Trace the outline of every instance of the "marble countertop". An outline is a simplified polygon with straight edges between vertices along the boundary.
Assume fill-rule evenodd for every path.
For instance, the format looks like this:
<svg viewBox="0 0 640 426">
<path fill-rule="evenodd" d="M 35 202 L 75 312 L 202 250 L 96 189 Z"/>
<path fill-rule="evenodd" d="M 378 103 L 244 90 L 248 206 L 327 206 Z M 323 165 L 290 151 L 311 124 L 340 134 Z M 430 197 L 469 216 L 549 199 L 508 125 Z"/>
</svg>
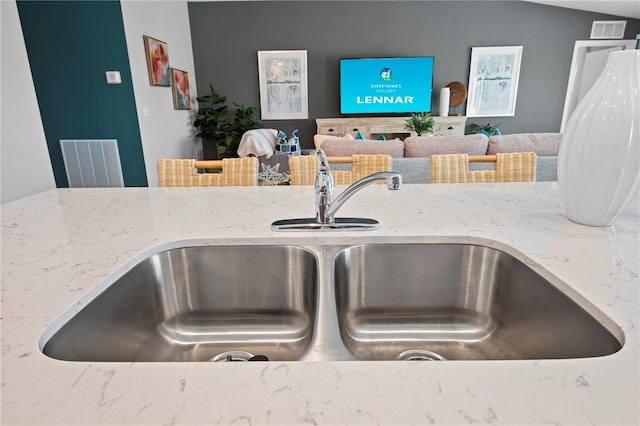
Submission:
<svg viewBox="0 0 640 426">
<path fill-rule="evenodd" d="M 387 191 L 383 185 L 371 185 L 352 197 L 337 215 L 378 218 L 382 225 L 375 231 L 303 232 L 271 232 L 270 223 L 278 219 L 314 216 L 313 194 L 310 187 L 76 189 L 51 191 L 2 205 L 1 363 L 1 424 L 85 425 L 98 424 L 239 424 L 555 424 L 640 424 L 640 394 L 639 211 L 637 202 L 611 227 L 600 228 L 577 225 L 564 216 L 556 183 L 513 184 L 406 185 L 399 191 Z M 621 329 L 625 341 L 622 350 L 609 356 L 583 359 L 504 361 L 384 362 L 152 363 L 109 363 L 67 362 L 50 359 L 39 351 L 43 331 L 88 291 L 106 283 L 113 272 L 128 269 L 150 252 L 184 243 L 211 244 L 269 244 L 276 240 L 286 244 L 433 241 L 444 238 L 466 242 L 491 242 L 501 249 L 526 255 L 525 261 L 533 268 L 572 288 L 593 304 Z"/>
</svg>

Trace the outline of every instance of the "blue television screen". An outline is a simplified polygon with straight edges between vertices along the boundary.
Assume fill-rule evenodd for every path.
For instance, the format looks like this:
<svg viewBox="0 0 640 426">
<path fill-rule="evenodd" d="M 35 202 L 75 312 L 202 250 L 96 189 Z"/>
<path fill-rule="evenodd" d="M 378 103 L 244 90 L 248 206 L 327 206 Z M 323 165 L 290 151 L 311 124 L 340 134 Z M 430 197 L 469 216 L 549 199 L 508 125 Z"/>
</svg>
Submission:
<svg viewBox="0 0 640 426">
<path fill-rule="evenodd" d="M 391 114 L 421 112 L 431 112 L 431 105 L 434 57 L 397 57 L 395 58 L 353 58 L 340 60 L 340 114 L 379 114 L 386 113 Z"/>
</svg>

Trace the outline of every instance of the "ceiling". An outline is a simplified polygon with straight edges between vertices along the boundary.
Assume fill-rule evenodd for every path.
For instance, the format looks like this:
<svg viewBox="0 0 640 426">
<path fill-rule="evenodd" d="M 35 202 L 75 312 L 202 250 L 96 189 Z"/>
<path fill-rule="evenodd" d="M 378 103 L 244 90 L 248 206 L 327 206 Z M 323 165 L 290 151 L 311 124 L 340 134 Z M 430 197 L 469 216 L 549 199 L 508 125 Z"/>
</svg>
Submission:
<svg viewBox="0 0 640 426">
<path fill-rule="evenodd" d="M 640 0 L 616 0 L 594 1 L 570 0 L 566 0 L 562 1 L 558 0 L 524 0 L 526 1 L 548 5 L 602 13 L 618 16 L 631 18 L 640 19 Z"/>
<path fill-rule="evenodd" d="M 564 0 L 522 0 L 525 1 L 548 5 L 575 9 L 608 14 L 617 16 L 640 19 L 640 0 Z M 186 0 L 190 2 L 211 1 L 244 1 L 242 0 Z M 294 0 L 297 1 L 308 1 L 306 0 Z M 417 0 L 420 1 L 431 1 L 429 0 Z M 377 0 L 368 0 L 372 2 Z M 452 2 L 457 0 L 448 0 Z"/>
</svg>

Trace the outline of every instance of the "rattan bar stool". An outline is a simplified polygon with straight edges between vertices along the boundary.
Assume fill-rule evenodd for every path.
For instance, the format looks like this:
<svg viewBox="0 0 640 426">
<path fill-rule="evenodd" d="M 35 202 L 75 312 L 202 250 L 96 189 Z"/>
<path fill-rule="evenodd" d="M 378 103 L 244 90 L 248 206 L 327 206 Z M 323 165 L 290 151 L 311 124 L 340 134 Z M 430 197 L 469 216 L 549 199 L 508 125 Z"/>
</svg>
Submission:
<svg viewBox="0 0 640 426">
<path fill-rule="evenodd" d="M 535 182 L 537 155 L 533 152 L 525 152 L 523 153 L 499 153 L 495 155 L 486 155 L 470 156 L 466 154 L 454 154 L 432 155 L 430 159 L 431 183 L 504 182 Z M 469 171 L 469 162 L 492 162 L 496 164 L 494 170 L 485 170 Z"/>
<path fill-rule="evenodd" d="M 212 186 L 258 186 L 258 172 L 259 162 L 257 157 L 246 157 L 244 158 L 226 158 L 222 160 L 198 161 L 191 159 L 162 159 L 157 161 L 158 183 L 159 187 L 175 187 Z M 221 172 L 212 172 L 200 173 L 198 169 L 221 169 Z"/>
<path fill-rule="evenodd" d="M 327 160 L 330 164 L 341 164 L 350 163 L 352 166 L 351 170 L 331 170 L 335 185 L 349 185 L 358 180 L 373 173 L 384 171 L 391 171 L 392 165 L 392 157 L 386 154 L 364 155 L 357 154 L 350 157 L 328 157 Z M 301 156 L 293 156 L 289 159 L 290 175 L 290 185 L 314 185 L 317 172 L 317 160 L 315 155 L 305 155 Z"/>
</svg>

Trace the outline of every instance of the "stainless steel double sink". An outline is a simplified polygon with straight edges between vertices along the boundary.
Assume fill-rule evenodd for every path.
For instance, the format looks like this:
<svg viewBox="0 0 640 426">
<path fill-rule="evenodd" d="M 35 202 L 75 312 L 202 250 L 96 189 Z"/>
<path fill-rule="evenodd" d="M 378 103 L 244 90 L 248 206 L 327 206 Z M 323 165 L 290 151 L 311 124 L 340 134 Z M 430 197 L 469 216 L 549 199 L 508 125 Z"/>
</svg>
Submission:
<svg viewBox="0 0 640 426">
<path fill-rule="evenodd" d="M 336 245 L 251 245 L 182 247 L 153 254 L 129 270 L 60 325 L 50 325 L 40 346 L 45 355 L 60 360 L 106 362 L 230 361 L 259 359 L 275 361 L 376 360 L 501 360 L 581 358 L 605 356 L 617 352 L 624 342 L 622 331 L 600 311 L 568 287 L 560 289 L 513 255 L 488 246 L 452 243 L 382 244 L 373 243 L 350 246 Z"/>
</svg>

